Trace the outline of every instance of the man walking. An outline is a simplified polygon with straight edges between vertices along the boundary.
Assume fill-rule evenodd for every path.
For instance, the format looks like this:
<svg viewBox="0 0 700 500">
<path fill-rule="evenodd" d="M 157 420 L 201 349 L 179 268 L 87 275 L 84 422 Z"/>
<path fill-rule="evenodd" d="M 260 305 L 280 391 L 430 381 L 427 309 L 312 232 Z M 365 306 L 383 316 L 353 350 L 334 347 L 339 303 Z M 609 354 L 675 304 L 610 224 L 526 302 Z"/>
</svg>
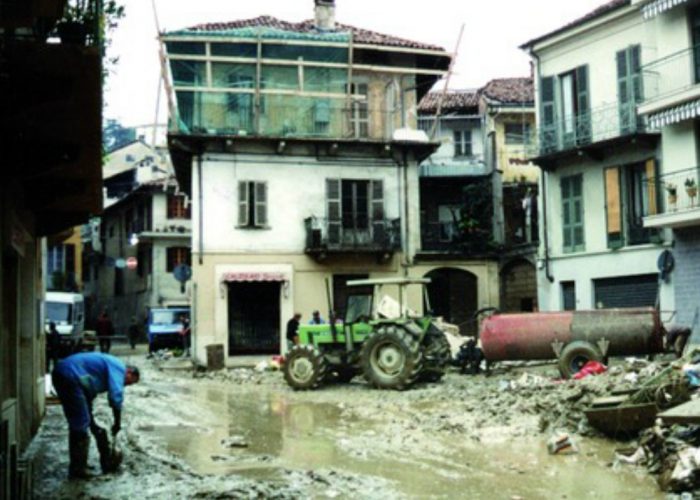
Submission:
<svg viewBox="0 0 700 500">
<path fill-rule="evenodd" d="M 106 310 L 103 310 L 97 321 L 96 328 L 96 334 L 98 338 L 101 352 L 105 353 L 109 353 L 111 346 L 111 341 L 110 337 L 114 334 L 114 330 L 112 322 L 108 315 Z"/>
<path fill-rule="evenodd" d="M 295 313 L 291 319 L 287 322 L 286 331 L 286 335 L 288 343 L 288 347 L 290 350 L 292 346 L 298 343 L 298 336 L 297 331 L 299 327 L 302 315 L 299 313 Z"/>
<path fill-rule="evenodd" d="M 125 366 L 123 362 L 114 356 L 100 353 L 80 353 L 69 356 L 58 362 L 52 374 L 52 381 L 60 399 L 64 413 L 69 425 L 69 478 L 88 478 L 87 465 L 89 442 L 88 428 L 96 439 L 100 457 L 100 461 L 103 473 L 114 472 L 121 461 L 121 455 L 114 452 L 110 445 L 106 430 L 96 424 L 92 414 L 92 403 L 98 393 L 108 392 L 108 400 L 113 412 L 114 422 L 111 429 L 114 439 L 121 428 L 121 416 L 125 386 L 138 382 L 140 377 L 138 369 L 132 366 Z"/>
</svg>

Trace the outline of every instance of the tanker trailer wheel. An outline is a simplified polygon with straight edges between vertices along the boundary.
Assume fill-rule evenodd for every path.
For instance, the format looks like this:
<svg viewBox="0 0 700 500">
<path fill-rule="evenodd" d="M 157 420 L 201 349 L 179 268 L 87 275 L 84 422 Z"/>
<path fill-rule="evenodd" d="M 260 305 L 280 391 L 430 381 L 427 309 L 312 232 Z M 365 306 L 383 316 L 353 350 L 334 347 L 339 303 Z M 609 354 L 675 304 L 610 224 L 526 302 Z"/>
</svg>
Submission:
<svg viewBox="0 0 700 500">
<path fill-rule="evenodd" d="M 451 360 L 451 354 L 450 345 L 444 333 L 431 323 L 424 338 L 423 345 L 424 367 L 420 375 L 419 379 L 427 382 L 437 382 L 444 376 L 446 368 Z"/>
<path fill-rule="evenodd" d="M 323 355 L 311 345 L 296 345 L 288 352 L 283 368 L 284 376 L 289 386 L 296 390 L 303 390 L 316 389 L 324 382 L 327 371 L 327 364 Z"/>
<path fill-rule="evenodd" d="M 582 369 L 584 365 L 590 361 L 595 361 L 602 362 L 603 357 L 598 348 L 590 343 L 583 341 L 575 341 L 566 345 L 562 351 L 559 360 L 559 369 L 563 378 L 569 378 Z"/>
<path fill-rule="evenodd" d="M 417 338 L 400 326 L 392 324 L 380 325 L 364 342 L 360 354 L 360 365 L 364 376 L 368 382 L 377 388 L 386 389 L 404 390 L 414 383 L 418 377 L 423 367 L 423 354 Z"/>
</svg>

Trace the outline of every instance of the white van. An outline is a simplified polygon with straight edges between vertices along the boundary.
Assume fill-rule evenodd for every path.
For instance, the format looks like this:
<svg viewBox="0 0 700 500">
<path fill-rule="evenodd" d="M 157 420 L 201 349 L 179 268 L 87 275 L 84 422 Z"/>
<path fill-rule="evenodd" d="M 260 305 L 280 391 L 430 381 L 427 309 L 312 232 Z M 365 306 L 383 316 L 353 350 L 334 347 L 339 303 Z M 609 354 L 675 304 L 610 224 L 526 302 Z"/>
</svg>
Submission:
<svg viewBox="0 0 700 500">
<path fill-rule="evenodd" d="M 85 324 L 84 299 L 81 294 L 68 292 L 46 292 L 45 305 L 45 332 L 49 332 L 49 323 L 54 322 L 57 330 L 63 339 L 70 340 L 73 345 L 82 340 Z"/>
</svg>

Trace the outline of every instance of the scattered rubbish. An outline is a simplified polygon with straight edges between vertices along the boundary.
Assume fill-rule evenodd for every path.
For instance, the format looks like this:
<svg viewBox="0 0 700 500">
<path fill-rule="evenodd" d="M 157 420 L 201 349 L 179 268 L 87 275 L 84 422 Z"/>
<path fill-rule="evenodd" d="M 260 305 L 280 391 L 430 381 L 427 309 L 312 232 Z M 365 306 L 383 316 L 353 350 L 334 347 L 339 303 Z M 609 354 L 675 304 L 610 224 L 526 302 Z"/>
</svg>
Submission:
<svg viewBox="0 0 700 500">
<path fill-rule="evenodd" d="M 572 438 L 568 433 L 559 433 L 552 436 L 547 443 L 548 452 L 553 455 L 557 454 L 561 454 L 565 455 L 578 453 L 578 448 Z"/>
<path fill-rule="evenodd" d="M 671 474 L 671 480 L 670 484 L 673 490 L 678 491 L 679 489 L 693 487 L 697 486 L 697 481 L 700 477 L 700 448 L 692 447 L 683 450 L 678 453 L 678 460 Z"/>
<path fill-rule="evenodd" d="M 624 453 L 631 450 L 617 450 L 615 456 L 616 461 L 620 463 L 631 465 L 638 465 L 646 461 L 646 453 L 643 447 L 638 447 L 630 453 Z"/>
<path fill-rule="evenodd" d="M 254 369 L 258 372 L 262 372 L 267 371 L 270 367 L 270 363 L 267 361 L 261 361 L 256 365 Z"/>
<path fill-rule="evenodd" d="M 578 372 L 574 374 L 572 378 L 576 380 L 580 380 L 588 376 L 593 375 L 597 375 L 607 372 L 607 367 L 601 363 L 595 360 L 591 360 L 586 363 Z"/>
<path fill-rule="evenodd" d="M 249 445 L 244 436 L 234 435 L 222 440 L 221 441 L 221 445 L 225 448 L 247 448 Z"/>
</svg>

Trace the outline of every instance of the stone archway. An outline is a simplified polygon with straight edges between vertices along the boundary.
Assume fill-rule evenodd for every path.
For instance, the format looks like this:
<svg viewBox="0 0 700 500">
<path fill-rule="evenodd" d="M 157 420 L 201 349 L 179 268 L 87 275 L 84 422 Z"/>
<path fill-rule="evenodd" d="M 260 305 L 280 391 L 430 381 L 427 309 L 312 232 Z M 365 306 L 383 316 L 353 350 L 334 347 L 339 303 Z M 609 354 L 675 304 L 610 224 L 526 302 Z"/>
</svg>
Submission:
<svg viewBox="0 0 700 500">
<path fill-rule="evenodd" d="M 528 312 L 537 310 L 537 287 L 536 270 L 534 264 L 525 259 L 517 259 L 506 264 L 502 269 L 500 273 L 501 289 L 501 310 L 504 312 Z"/>
<path fill-rule="evenodd" d="M 432 281 L 428 286 L 428 298 L 434 315 L 442 317 L 445 321 L 459 326 L 461 335 L 476 335 L 476 324 L 473 320 L 473 316 L 478 306 L 478 278 L 473 274 L 464 270 L 453 268 L 439 268 L 431 271 L 424 276 Z"/>
</svg>

